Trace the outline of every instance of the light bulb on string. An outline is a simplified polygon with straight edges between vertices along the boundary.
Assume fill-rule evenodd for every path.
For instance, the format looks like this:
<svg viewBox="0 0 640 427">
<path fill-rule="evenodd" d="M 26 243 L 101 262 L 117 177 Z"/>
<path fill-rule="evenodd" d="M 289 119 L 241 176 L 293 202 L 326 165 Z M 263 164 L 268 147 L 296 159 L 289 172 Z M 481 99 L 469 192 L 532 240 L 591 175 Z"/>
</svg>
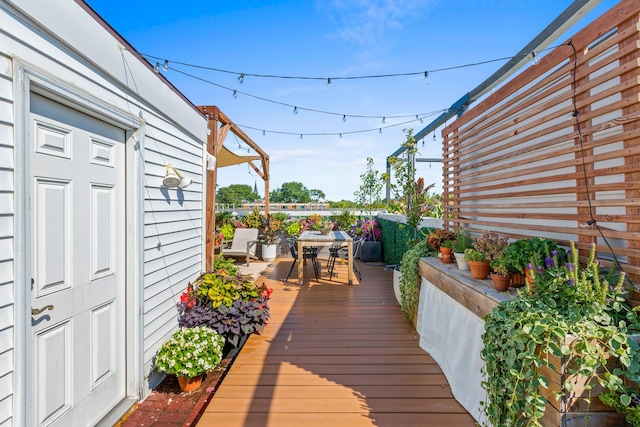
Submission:
<svg viewBox="0 0 640 427">
<path fill-rule="evenodd" d="M 346 115 L 343 115 L 342 121 L 345 122 L 347 121 Z"/>
<path fill-rule="evenodd" d="M 339 136 L 340 139 L 342 139 L 342 133 L 340 133 Z"/>
<path fill-rule="evenodd" d="M 531 61 L 533 65 L 536 65 L 540 63 L 540 58 L 536 53 L 535 51 L 532 51 L 531 55 L 532 57 Z"/>
<path fill-rule="evenodd" d="M 425 84 L 429 84 L 429 74 L 427 70 L 426 72 L 425 70 L 424 75 Z"/>
<path fill-rule="evenodd" d="M 380 127 L 379 129 L 379 134 L 383 133 L 382 132 L 382 130 Z"/>
<path fill-rule="evenodd" d="M 382 120 L 382 124 L 385 124 L 386 122 L 386 117 L 383 117 Z"/>
<path fill-rule="evenodd" d="M 300 138 L 302 141 L 303 137 L 303 134 L 300 134 Z"/>
<path fill-rule="evenodd" d="M 297 115 L 298 113 L 297 105 L 296 107 L 295 105 L 293 112 L 294 115 Z"/>
<path fill-rule="evenodd" d="M 159 71 L 160 64 L 157 61 L 156 64 L 154 68 L 154 70 L 157 74 Z"/>
<path fill-rule="evenodd" d="M 164 71 L 167 71 L 168 69 L 168 64 L 169 64 L 168 60 L 165 60 L 163 65 L 162 67 Z"/>
<path fill-rule="evenodd" d="M 434 129 L 433 139 L 434 143 L 436 140 L 436 134 Z"/>
<path fill-rule="evenodd" d="M 237 80 L 239 84 L 243 84 L 245 75 L 244 73 L 241 73 Z"/>
<path fill-rule="evenodd" d="M 264 137 L 265 135 L 266 137 L 266 132 L 264 129 L 262 133 Z"/>
<path fill-rule="evenodd" d="M 426 146 L 425 145 L 424 138 L 422 141 L 422 147 Z"/>
<path fill-rule="evenodd" d="M 327 81 L 327 90 L 330 90 L 331 89 L 331 85 L 332 81 L 331 78 L 328 78 Z"/>
<path fill-rule="evenodd" d="M 233 97 L 233 99 L 237 99 L 237 92 L 238 91 L 234 90 L 232 95 Z"/>
</svg>

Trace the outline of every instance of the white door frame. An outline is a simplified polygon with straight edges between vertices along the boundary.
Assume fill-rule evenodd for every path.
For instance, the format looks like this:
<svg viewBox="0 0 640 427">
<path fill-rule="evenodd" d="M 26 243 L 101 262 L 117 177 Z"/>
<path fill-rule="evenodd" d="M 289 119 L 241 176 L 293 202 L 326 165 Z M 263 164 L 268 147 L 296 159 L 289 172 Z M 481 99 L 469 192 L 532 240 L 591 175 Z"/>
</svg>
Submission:
<svg viewBox="0 0 640 427">
<path fill-rule="evenodd" d="M 142 316 L 143 268 L 142 248 L 144 224 L 141 185 L 143 178 L 142 152 L 144 145 L 145 124 L 138 116 L 91 96 L 88 91 L 83 92 L 19 58 L 13 58 L 14 84 L 14 191 L 15 208 L 14 217 L 14 346 L 13 425 L 26 425 L 27 418 L 28 383 L 31 379 L 28 374 L 32 352 L 30 344 L 31 312 L 31 222 L 29 212 L 29 203 L 31 199 L 29 148 L 31 143 L 29 125 L 30 93 L 35 92 L 94 117 L 126 130 L 125 155 L 126 165 L 125 176 L 126 200 L 125 204 L 126 216 L 125 306 L 126 320 L 126 396 L 137 400 L 142 396 L 144 376 L 143 367 L 143 320 Z"/>
</svg>

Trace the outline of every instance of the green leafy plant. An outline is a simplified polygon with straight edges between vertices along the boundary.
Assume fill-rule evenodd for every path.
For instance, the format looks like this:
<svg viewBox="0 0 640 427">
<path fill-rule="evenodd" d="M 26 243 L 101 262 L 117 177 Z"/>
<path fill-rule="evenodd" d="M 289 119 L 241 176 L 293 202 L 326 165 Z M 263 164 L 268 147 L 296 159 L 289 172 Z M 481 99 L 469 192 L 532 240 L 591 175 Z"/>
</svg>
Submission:
<svg viewBox="0 0 640 427">
<path fill-rule="evenodd" d="M 285 230 L 288 235 L 292 237 L 298 237 L 302 231 L 302 225 L 297 221 L 291 221 L 291 222 L 287 224 Z"/>
<path fill-rule="evenodd" d="M 536 270 L 540 267 L 544 267 L 545 263 L 545 259 L 550 258 L 553 251 L 557 251 L 561 260 L 566 254 L 565 250 L 560 248 L 556 242 L 551 240 L 539 237 L 518 240 L 511 242 L 505 252 L 505 255 L 511 268 L 522 273 L 532 265 Z"/>
<path fill-rule="evenodd" d="M 336 223 L 338 229 L 343 230 L 348 230 L 354 225 L 355 225 L 358 219 L 357 216 L 352 213 L 347 208 L 341 212 L 337 214 L 333 214 L 331 217 L 332 221 Z"/>
<path fill-rule="evenodd" d="M 511 274 L 510 268 L 508 263 L 505 257 L 502 256 L 495 259 L 490 262 L 490 266 L 495 274 L 506 276 Z"/>
<path fill-rule="evenodd" d="M 529 288 L 522 288 L 517 299 L 501 303 L 486 316 L 481 356 L 485 364 L 482 385 L 488 396 L 482 407 L 490 426 L 538 426 L 548 403 L 542 391 L 550 387 L 549 379 L 543 375 L 542 366 L 555 370 L 548 357 L 565 358 L 568 379 L 572 375 L 583 377 L 587 392 L 599 384 L 604 390 L 599 399 L 625 415 L 627 420 L 636 426 L 640 425 L 640 403 L 638 386 L 640 367 L 639 345 L 630 337 L 640 329 L 636 308 L 632 309 L 625 301 L 626 292 L 623 288 L 624 274 L 620 275 L 617 283 L 609 283 L 600 272 L 595 257 L 595 244 L 584 267 L 579 265 L 577 251 L 571 243 L 571 262 L 563 263 L 559 260 L 559 251 L 552 251 L 547 267 L 536 274 L 534 285 Z M 558 399 L 574 392 L 574 383 L 569 379 L 554 392 Z M 585 399 L 587 406 L 591 403 L 588 395 Z M 617 368 L 613 362 L 619 362 Z"/>
<path fill-rule="evenodd" d="M 451 240 L 444 240 L 440 245 L 441 248 L 448 248 L 452 249 L 453 247 L 454 242 Z"/>
<path fill-rule="evenodd" d="M 439 252 L 441 244 L 446 241 L 452 241 L 455 239 L 455 235 L 452 231 L 438 228 L 434 229 L 427 234 L 426 239 L 427 243 L 436 253 Z"/>
<path fill-rule="evenodd" d="M 220 231 L 222 234 L 225 240 L 232 240 L 235 233 L 235 227 L 230 223 L 225 223 L 220 227 Z"/>
<path fill-rule="evenodd" d="M 192 327 L 206 325 L 225 337 L 229 343 L 235 346 L 238 344 L 240 336 L 256 332 L 261 332 L 270 317 L 268 303 L 272 290 L 267 288 L 263 285 L 257 285 L 251 276 L 238 274 L 230 275 L 223 271 L 218 271 L 211 273 L 202 273 L 194 283 L 189 285 L 185 292 L 181 296 L 178 305 L 180 326 Z"/>
<path fill-rule="evenodd" d="M 483 252 L 481 252 L 475 249 L 466 249 L 464 252 L 464 257 L 465 261 L 487 261 L 487 259 Z"/>
<path fill-rule="evenodd" d="M 402 309 L 405 315 L 406 319 L 413 323 L 416 319 L 419 294 L 419 259 L 423 257 L 436 255 L 437 253 L 433 248 L 429 246 L 426 239 L 418 242 L 405 252 L 402 258 L 400 266 L 400 271 L 402 275 L 400 281 L 401 303 Z"/>
<path fill-rule="evenodd" d="M 263 217 L 262 229 L 260 238 L 259 238 L 262 243 L 269 245 L 277 244 L 278 238 L 277 232 L 280 226 L 280 221 L 276 219 L 274 220 L 269 214 L 267 217 Z"/>
<path fill-rule="evenodd" d="M 260 211 L 258 207 L 254 207 L 253 211 L 248 214 L 244 217 L 242 221 L 246 228 L 253 228 L 260 229 L 262 226 L 264 218 Z"/>
<path fill-rule="evenodd" d="M 156 355 L 155 366 L 158 371 L 185 377 L 192 378 L 215 369 L 220 363 L 225 339 L 211 328 L 204 326 L 190 328 L 182 327 L 172 334 L 171 338 L 164 342 Z"/>
<path fill-rule="evenodd" d="M 473 248 L 473 242 L 470 231 L 459 228 L 455 230 L 455 238 L 452 249 L 454 253 L 463 253 L 467 249 Z"/>
</svg>

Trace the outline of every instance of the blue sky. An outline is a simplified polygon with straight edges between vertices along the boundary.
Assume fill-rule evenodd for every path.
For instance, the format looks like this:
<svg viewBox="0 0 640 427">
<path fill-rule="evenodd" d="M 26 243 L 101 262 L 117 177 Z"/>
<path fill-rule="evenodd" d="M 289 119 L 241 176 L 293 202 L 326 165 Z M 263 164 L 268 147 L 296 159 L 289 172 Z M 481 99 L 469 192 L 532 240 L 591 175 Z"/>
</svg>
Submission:
<svg viewBox="0 0 640 427">
<path fill-rule="evenodd" d="M 324 190 L 328 200 L 352 199 L 360 184 L 367 157 L 374 158 L 374 168 L 384 171 L 386 159 L 405 141 L 403 129 L 412 128 L 416 133 L 449 106 L 496 71 L 505 61 L 429 74 L 429 84 L 425 84 L 423 72 L 513 56 L 572 3 L 567 0 L 364 0 L 284 1 L 217 0 L 211 1 L 86 0 L 99 14 L 142 54 L 153 56 L 152 63 L 168 60 L 170 69 L 162 72 L 194 105 L 216 105 L 244 130 L 270 157 L 271 191 L 290 181 L 302 182 L 307 188 Z M 246 164 L 219 169 L 218 184 L 223 187 L 234 183 L 255 185 L 263 195 L 263 182 Z M 420 158 L 441 158 L 441 136 L 437 133 L 434 141 L 433 134 L 419 142 Z M 441 191 L 441 164 L 418 163 L 418 174 Z M 287 76 L 321 77 L 321 80 L 283 79 L 246 77 L 241 85 L 237 79 L 239 73 Z M 578 27 L 594 19 L 617 2 L 604 0 L 579 23 Z M 239 154 L 247 154 L 247 147 L 229 134 L 224 146 Z M 412 76 L 366 79 L 340 80 L 335 78 L 417 72 Z M 178 64 L 179 62 L 235 72 L 224 73 Z M 559 44 L 577 30 L 573 29 L 551 45 Z M 417 114 L 423 117 L 423 124 L 414 119 Z M 342 116 L 374 116 L 368 119 Z M 298 114 L 293 114 L 292 106 L 298 106 Z M 325 80 L 333 76 L 330 88 Z M 304 109 L 336 113 L 325 114 Z"/>
</svg>

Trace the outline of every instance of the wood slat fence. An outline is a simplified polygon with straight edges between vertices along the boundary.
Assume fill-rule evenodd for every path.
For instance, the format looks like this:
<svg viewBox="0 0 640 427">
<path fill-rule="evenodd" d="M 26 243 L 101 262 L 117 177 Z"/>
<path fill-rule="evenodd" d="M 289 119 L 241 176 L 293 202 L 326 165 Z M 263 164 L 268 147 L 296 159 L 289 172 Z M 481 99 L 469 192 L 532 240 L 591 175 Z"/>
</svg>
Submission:
<svg viewBox="0 0 640 427">
<path fill-rule="evenodd" d="M 640 101 L 639 96 L 640 72 L 640 1 L 624 0 L 585 28 L 544 55 L 538 65 L 531 66 L 448 126 L 443 131 L 443 153 L 444 197 L 446 204 L 445 228 L 469 227 L 474 233 L 492 230 L 512 238 L 547 237 L 565 245 L 575 241 L 583 256 L 587 254 L 591 244 L 596 243 L 600 259 L 613 260 L 613 254 L 639 287 L 640 275 Z"/>
</svg>

